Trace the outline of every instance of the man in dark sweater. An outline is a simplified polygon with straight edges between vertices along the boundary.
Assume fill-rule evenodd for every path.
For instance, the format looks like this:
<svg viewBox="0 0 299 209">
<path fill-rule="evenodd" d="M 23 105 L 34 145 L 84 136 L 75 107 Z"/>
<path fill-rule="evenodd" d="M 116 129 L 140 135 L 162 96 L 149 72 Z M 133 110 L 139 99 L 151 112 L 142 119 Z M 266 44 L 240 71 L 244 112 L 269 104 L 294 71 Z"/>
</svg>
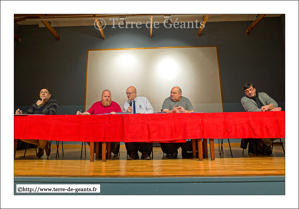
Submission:
<svg viewBox="0 0 299 209">
<path fill-rule="evenodd" d="M 51 91 L 47 88 L 42 88 L 40 92 L 40 100 L 33 104 L 30 108 L 25 114 L 36 114 L 55 115 L 56 113 L 58 104 L 57 104 L 56 100 L 50 100 L 51 95 Z M 44 148 L 47 156 L 49 156 L 51 152 L 51 144 L 49 141 L 45 140 L 33 140 L 27 139 L 29 140 L 21 140 L 27 143 L 36 145 L 39 149 L 38 154 L 37 152 L 37 157 L 40 158 L 44 155 Z M 15 114 L 23 114 L 22 110 L 18 109 L 17 109 Z"/>
<path fill-rule="evenodd" d="M 274 111 L 280 111 L 283 109 L 282 108 L 278 106 L 277 102 L 265 93 L 263 92 L 257 92 L 255 86 L 251 83 L 247 83 L 243 85 L 243 90 L 245 95 L 246 96 L 242 97 L 241 102 L 246 112 L 255 112 Z M 272 155 L 272 150 L 271 146 L 274 139 L 266 138 L 265 138 L 257 140 L 259 145 L 257 147 L 259 152 L 263 152 L 267 155 Z"/>
</svg>

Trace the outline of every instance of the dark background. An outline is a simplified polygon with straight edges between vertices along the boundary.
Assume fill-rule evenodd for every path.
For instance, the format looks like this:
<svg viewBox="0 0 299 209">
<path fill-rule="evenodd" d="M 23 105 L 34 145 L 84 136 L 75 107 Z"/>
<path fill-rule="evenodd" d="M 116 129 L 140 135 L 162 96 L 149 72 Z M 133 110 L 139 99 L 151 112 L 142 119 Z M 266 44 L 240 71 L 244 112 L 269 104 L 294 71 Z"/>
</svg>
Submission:
<svg viewBox="0 0 299 209">
<path fill-rule="evenodd" d="M 150 38 L 150 31 L 143 25 L 141 29 L 136 29 L 127 28 L 121 29 L 108 26 L 104 29 L 106 40 L 102 39 L 100 33 L 93 26 L 87 27 L 55 27 L 56 32 L 60 35 L 61 39 L 57 41 L 47 28 L 40 28 L 36 26 L 20 26 L 15 23 L 15 33 L 21 37 L 21 42 L 14 41 L 14 110 L 19 108 L 25 111 L 39 98 L 39 92 L 42 87 L 49 87 L 52 92 L 52 99 L 56 99 L 59 104 L 57 114 L 75 114 L 77 110 L 84 110 L 86 68 L 87 56 L 87 50 L 92 49 L 132 48 L 153 47 L 184 46 L 217 46 L 218 48 L 224 107 L 224 112 L 232 112 L 245 111 L 239 101 L 243 95 L 242 87 L 244 83 L 251 82 L 255 84 L 258 91 L 267 93 L 278 102 L 285 111 L 285 15 L 280 17 L 265 18 L 253 29 L 249 35 L 245 35 L 245 31 L 252 22 L 248 21 L 240 22 L 208 22 L 201 35 L 197 36 L 197 28 L 191 29 L 165 29 L 162 24 L 158 29 L 153 28 L 153 38 Z M 207 89 L 200 89 L 197 91 L 204 91 Z M 152 92 L 157 95 L 160 92 Z"/>
</svg>

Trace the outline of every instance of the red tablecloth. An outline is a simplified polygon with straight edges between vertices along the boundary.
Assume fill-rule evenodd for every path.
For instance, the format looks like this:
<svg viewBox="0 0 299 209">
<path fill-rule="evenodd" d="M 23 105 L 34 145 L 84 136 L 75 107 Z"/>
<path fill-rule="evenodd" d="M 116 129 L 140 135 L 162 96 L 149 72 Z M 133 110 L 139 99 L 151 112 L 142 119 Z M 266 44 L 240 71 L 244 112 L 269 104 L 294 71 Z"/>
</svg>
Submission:
<svg viewBox="0 0 299 209">
<path fill-rule="evenodd" d="M 14 139 L 42 139 L 46 140 L 96 142 L 102 141 L 113 142 L 119 141 L 128 142 L 163 142 L 184 139 L 211 138 L 215 139 L 228 138 L 285 138 L 285 111 L 279 112 L 241 112 L 219 113 L 196 113 L 162 114 L 155 114 L 93 115 L 34 115 L 20 116 L 16 115 L 14 119 Z"/>
<path fill-rule="evenodd" d="M 123 129 L 123 115 L 29 115 L 25 116 L 15 116 L 14 121 L 14 139 L 41 139 L 46 140 L 69 141 L 96 142 L 103 141 L 116 142 L 123 141 L 124 130 Z"/>
</svg>

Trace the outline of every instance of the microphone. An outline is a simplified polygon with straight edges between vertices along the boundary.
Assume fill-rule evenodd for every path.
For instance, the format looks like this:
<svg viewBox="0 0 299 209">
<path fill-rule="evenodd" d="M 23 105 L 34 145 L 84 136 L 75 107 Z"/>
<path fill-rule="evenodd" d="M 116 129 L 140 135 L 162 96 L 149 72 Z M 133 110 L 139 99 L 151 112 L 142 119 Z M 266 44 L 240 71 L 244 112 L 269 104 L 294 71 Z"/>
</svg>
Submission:
<svg viewBox="0 0 299 209">
<path fill-rule="evenodd" d="M 130 99 L 129 105 L 132 106 L 132 101 Z"/>
</svg>

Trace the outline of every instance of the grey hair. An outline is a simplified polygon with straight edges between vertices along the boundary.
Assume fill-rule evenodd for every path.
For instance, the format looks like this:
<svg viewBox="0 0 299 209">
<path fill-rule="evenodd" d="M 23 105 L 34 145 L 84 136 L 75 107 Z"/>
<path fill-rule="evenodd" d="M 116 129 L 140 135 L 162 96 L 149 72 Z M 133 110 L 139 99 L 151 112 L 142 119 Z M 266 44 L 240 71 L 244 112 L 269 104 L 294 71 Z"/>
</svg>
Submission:
<svg viewBox="0 0 299 209">
<path fill-rule="evenodd" d="M 182 93 L 182 91 L 180 87 L 179 88 L 178 93 Z"/>
</svg>

